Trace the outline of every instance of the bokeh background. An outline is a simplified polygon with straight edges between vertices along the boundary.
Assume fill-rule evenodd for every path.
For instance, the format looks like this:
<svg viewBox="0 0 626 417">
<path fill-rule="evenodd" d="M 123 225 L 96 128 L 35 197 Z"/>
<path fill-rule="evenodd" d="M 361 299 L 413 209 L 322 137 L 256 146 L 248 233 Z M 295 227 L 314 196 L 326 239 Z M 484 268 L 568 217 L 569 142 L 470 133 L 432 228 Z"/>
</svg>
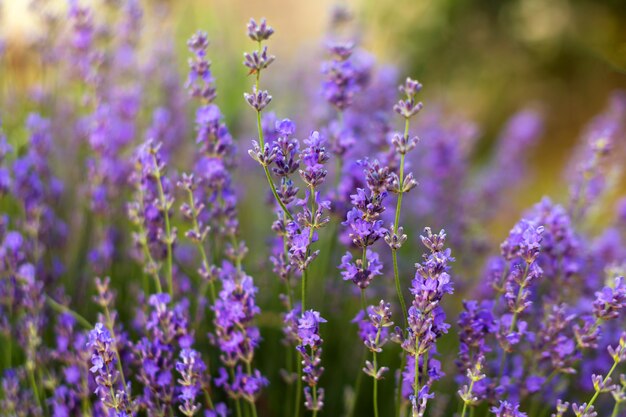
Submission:
<svg viewBox="0 0 626 417">
<path fill-rule="evenodd" d="M 249 17 L 266 17 L 277 32 L 271 39 L 271 52 L 278 57 L 263 80 L 274 95 L 273 109 L 282 116 L 304 121 L 307 114 L 297 114 L 303 102 L 311 101 L 311 90 L 318 87 L 320 66 L 333 17 L 340 6 L 352 15 L 349 32 L 379 65 L 395 65 L 401 78 L 408 74 L 424 83 L 422 99 L 426 106 L 442 106 L 474 122 L 480 131 L 470 158 L 476 168 L 489 158 L 503 125 L 512 114 L 528 105 L 540 110 L 545 118 L 545 131 L 529 157 L 532 175 L 511 194 L 515 208 L 499 214 L 485 232 L 499 242 L 521 212 L 546 194 L 558 201 L 566 200 L 567 188 L 563 186 L 563 171 L 586 123 L 605 107 L 611 93 L 626 88 L 626 3 L 622 0 L 411 0 L 311 1 L 281 0 L 259 1 L 225 0 L 145 0 L 144 43 L 174 42 L 181 85 L 187 70 L 187 38 L 199 28 L 208 32 L 211 42 L 210 55 L 219 92 L 217 101 L 238 144 L 243 159 L 254 130 L 254 118 L 241 96 L 250 86 L 242 60 L 242 52 L 251 48 L 244 29 Z M 41 57 L 42 39 L 64 32 L 65 1 L 3 0 L 0 33 L 3 40 L 0 70 L 0 97 L 3 128 L 10 142 L 18 148 L 28 137 L 23 125 L 27 113 L 38 110 L 45 112 L 46 100 L 40 94 L 81 94 L 76 91 L 55 90 L 55 77 Z M 248 267 L 261 288 L 263 312 L 260 321 L 265 339 L 259 362 L 270 379 L 275 380 L 283 358 L 274 353 L 280 349 L 280 308 L 274 297 L 279 287 L 274 277 L 254 272 L 267 271 L 267 241 L 254 236 L 266 236 L 272 219 L 271 210 L 259 208 L 258 200 L 265 197 L 256 166 L 244 162 L 235 174 L 241 185 L 241 231 L 250 249 Z M 354 335 L 344 330 L 351 318 L 344 314 L 345 320 L 330 324 L 326 360 L 337 367 L 326 372 L 329 415 L 338 415 L 351 394 L 343 374 L 356 375 L 360 364 L 345 362 L 353 356 Z M 326 301 L 326 288 L 312 295 L 313 303 L 328 313 L 342 307 Z M 262 400 L 261 410 L 280 410 L 281 391 L 276 389 Z M 61 162 L 67 178 L 72 178 L 72 155 L 59 150 L 52 157 Z M 338 281 L 338 272 L 317 268 L 312 275 Z M 118 268 L 117 275 L 138 273 L 139 268 L 125 265 Z M 191 128 L 179 136 L 194 144 Z M 453 341 L 441 349 L 445 352 L 457 349 Z M 69 200 L 63 204 L 69 212 L 77 206 Z M 407 271 L 419 255 L 405 261 Z M 626 190 L 622 175 L 616 189 Z M 89 311 L 89 305 L 78 303 L 81 311 Z M 389 397 L 391 383 L 382 388 Z M 70 242 L 72 253 L 77 242 Z"/>
<path fill-rule="evenodd" d="M 232 0 L 143 1 L 147 13 L 154 13 L 166 5 L 169 11 L 167 18 L 150 21 L 145 36 L 158 42 L 159 36 L 176 36 L 181 74 L 186 70 L 186 39 L 198 28 L 208 31 L 212 42 L 213 65 L 220 91 L 219 101 L 235 133 L 246 132 L 247 125 L 239 121 L 249 119 L 241 97 L 246 81 L 240 53 L 248 46 L 243 27 L 249 16 L 265 16 L 277 30 L 271 48 L 278 58 L 274 68 L 268 75 L 271 85 L 277 85 L 296 69 L 318 64 L 334 10 L 341 5 L 353 15 L 353 31 L 362 47 L 373 54 L 379 63 L 398 65 L 402 73 L 418 78 L 424 85 L 424 102 L 444 103 L 477 123 L 482 133 L 474 157 L 480 159 L 489 153 L 490 147 L 506 119 L 523 106 L 533 104 L 545 111 L 546 129 L 539 146 L 534 149 L 532 161 L 541 171 L 540 179 L 524 194 L 529 198 L 521 204 L 535 201 L 543 194 L 558 191 L 558 180 L 564 164 L 585 123 L 604 107 L 610 92 L 626 87 L 626 4 L 621 0 L 484 0 L 468 1 L 456 0 L 338 1 L 328 0 L 306 1 L 280 0 L 256 1 Z M 2 73 L 3 93 L 12 97 L 32 92 L 45 77 L 45 71 L 29 50 L 47 28 L 31 12 L 41 6 L 54 15 L 64 8 L 64 1 L 4 0 L 0 33 L 6 41 Z M 281 99 L 283 109 L 302 97 L 303 89 Z M 11 114 L 2 117 L 10 122 Z"/>
</svg>

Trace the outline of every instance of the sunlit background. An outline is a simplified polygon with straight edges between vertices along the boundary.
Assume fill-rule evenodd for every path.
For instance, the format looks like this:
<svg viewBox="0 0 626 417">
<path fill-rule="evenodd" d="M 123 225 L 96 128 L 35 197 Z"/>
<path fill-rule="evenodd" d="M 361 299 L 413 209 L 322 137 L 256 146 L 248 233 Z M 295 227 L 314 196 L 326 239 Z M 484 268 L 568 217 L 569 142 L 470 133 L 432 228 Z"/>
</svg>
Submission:
<svg viewBox="0 0 626 417">
<path fill-rule="evenodd" d="M 335 1 L 328 0 L 306 1 L 281 0 L 259 1 L 224 0 L 186 1 L 151 0 L 143 2 L 149 14 L 167 6 L 171 12 L 165 20 L 146 20 L 152 27 L 145 33 L 148 38 L 173 33 L 181 53 L 179 57 L 181 72 L 185 70 L 186 54 L 185 41 L 197 28 L 208 31 L 212 44 L 211 53 L 220 90 L 220 104 L 229 106 L 226 113 L 231 121 L 240 120 L 239 112 L 244 110 L 240 94 L 246 87 L 244 67 L 240 66 L 241 52 L 247 47 L 244 29 L 246 20 L 252 16 L 266 16 L 278 32 L 272 41 L 272 49 L 277 58 L 276 65 L 268 76 L 275 83 L 280 83 L 286 72 L 303 66 L 315 66 L 311 71 L 317 70 L 333 12 L 338 6 L 345 7 L 353 16 L 351 30 L 362 46 L 376 57 L 378 63 L 399 65 L 400 73 L 416 77 L 425 85 L 424 101 L 442 103 L 476 121 L 482 133 L 478 151 L 488 151 L 489 145 L 507 117 L 524 105 L 533 104 L 545 111 L 547 128 L 534 159 L 549 179 L 560 174 L 567 151 L 576 140 L 582 126 L 605 105 L 610 92 L 626 86 L 626 6 L 622 0 L 543 0 L 461 1 L 457 0 Z M 40 66 L 27 51 L 47 27 L 31 12 L 40 7 L 63 20 L 64 1 L 4 0 L 0 32 L 6 41 L 4 58 L 11 70 L 2 74 L 5 93 L 24 94 L 41 80 Z M 543 193 L 551 191 L 549 181 L 541 181 L 529 197 L 534 200 Z"/>
<path fill-rule="evenodd" d="M 218 90 L 217 101 L 237 142 L 243 160 L 255 131 L 255 118 L 241 96 L 252 85 L 241 62 L 243 51 L 252 49 L 244 28 L 249 17 L 266 17 L 276 31 L 269 44 L 277 60 L 264 76 L 264 84 L 273 94 L 272 110 L 314 129 L 314 118 L 299 110 L 307 108 L 319 86 L 321 61 L 325 58 L 325 42 L 335 36 L 352 39 L 375 58 L 377 67 L 396 66 L 399 80 L 411 75 L 425 85 L 421 98 L 427 108 L 440 106 L 475 123 L 478 129 L 478 141 L 469 159 L 477 168 L 492 155 L 493 146 L 508 118 L 520 109 L 530 106 L 545 115 L 545 131 L 530 157 L 532 175 L 510 192 L 515 208 L 495 218 L 489 231 L 498 242 L 523 211 L 547 194 L 562 202 L 567 199 L 567 187 L 563 187 L 564 170 L 586 124 L 606 106 L 612 93 L 626 87 L 626 3 L 622 0 L 363 0 L 359 1 L 305 0 L 144 0 L 145 15 L 142 41 L 149 45 L 174 42 L 181 87 L 185 83 L 188 53 L 185 41 L 198 29 L 208 32 L 211 43 L 209 51 Z M 42 109 L 59 95 L 82 95 L 82 91 L 62 90 L 41 49 L 47 37 L 62 36 L 66 31 L 66 1 L 26 0 L 0 0 L 0 94 L 2 127 L 12 145 L 23 144 L 27 136 L 23 123 L 29 112 Z M 251 274 L 266 267 L 267 242 L 253 236 L 266 236 L 273 217 L 269 208 L 261 209 L 258 201 L 264 196 L 257 166 L 243 162 L 235 174 L 240 184 L 242 232 L 250 249 Z M 71 154 L 62 152 L 54 154 L 67 178 L 82 175 Z M 278 314 L 262 314 L 261 325 L 269 327 L 272 343 L 279 344 Z M 340 382 L 328 377 L 330 410 L 340 409 L 343 393 L 333 393 L 332 388 L 341 389 Z M 278 356 L 266 353 L 273 348 L 264 344 L 263 368 L 275 378 Z M 333 20 L 339 17 L 350 17 L 341 34 L 331 33 Z M 342 337 L 331 340 L 327 354 L 341 356 Z M 275 278 L 259 275 L 260 286 L 277 286 Z M 615 190 L 626 190 L 623 173 L 617 173 Z M 182 135 L 193 145 L 192 128 Z M 313 301 L 326 299 L 323 291 L 313 296 Z M 274 391 L 271 401 L 278 401 L 281 393 Z M 69 212 L 75 208 L 72 203 L 63 202 Z M 143 127 L 149 117 L 141 113 Z M 415 259 L 404 260 L 409 269 Z M 330 278 L 339 281 L 335 269 Z M 613 201 L 609 201 L 607 212 L 612 211 Z M 190 106 L 188 125 L 193 118 Z M 414 241 L 418 230 L 411 231 Z M 414 192 L 419 199 L 419 187 Z M 72 248 L 80 243 L 70 242 Z"/>
</svg>

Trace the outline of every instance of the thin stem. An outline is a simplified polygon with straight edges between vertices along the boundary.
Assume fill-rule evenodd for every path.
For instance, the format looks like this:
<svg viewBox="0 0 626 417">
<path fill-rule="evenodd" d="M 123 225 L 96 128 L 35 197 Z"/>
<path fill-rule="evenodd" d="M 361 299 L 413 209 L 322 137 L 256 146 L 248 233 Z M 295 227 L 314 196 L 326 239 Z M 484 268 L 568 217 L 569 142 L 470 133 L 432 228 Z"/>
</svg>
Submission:
<svg viewBox="0 0 626 417">
<path fill-rule="evenodd" d="M 508 330 L 509 335 L 514 329 L 517 323 L 518 316 L 520 311 L 518 307 L 521 300 L 522 295 L 525 288 L 524 284 L 529 271 L 530 264 L 526 263 L 526 264 L 522 278 L 520 282 L 520 286 L 517 293 L 515 305 L 515 309 L 511 323 Z M 499 372 L 498 381 L 500 381 L 503 375 L 505 364 L 506 366 L 506 360 L 508 353 L 505 349 L 503 352 L 500 362 L 500 367 Z"/>
<path fill-rule="evenodd" d="M 402 406 L 402 390 L 403 378 L 402 373 L 406 365 L 407 356 L 403 350 L 401 353 L 401 360 L 400 371 L 398 381 L 398 385 L 396 391 L 396 401 L 395 416 L 400 417 Z"/>
<path fill-rule="evenodd" d="M 254 401 L 249 401 L 252 411 L 253 417 L 257 417 L 257 414 L 256 405 Z M 246 362 L 246 366 L 247 372 L 249 376 L 252 376 L 251 362 Z"/>
<path fill-rule="evenodd" d="M 270 174 L 269 170 L 267 166 L 263 164 L 263 168 L 269 185 L 273 195 L 276 200 L 285 214 L 291 221 L 295 220 L 289 211 L 278 195 L 276 188 Z M 257 110 L 256 114 L 257 118 L 257 128 L 261 150 L 264 151 L 265 147 L 264 132 L 263 134 L 261 119 L 261 111 Z M 256 76 L 255 87 L 258 92 L 260 81 L 260 70 L 256 72 Z M 259 40 L 258 45 L 258 49 L 259 53 L 261 52 L 262 44 Z"/>
<path fill-rule="evenodd" d="M 611 415 L 611 417 L 616 417 L 619 415 L 617 414 L 621 403 L 623 402 L 623 400 L 621 401 L 616 401 L 614 406 L 613 411 Z M 626 388 L 623 388 L 622 391 L 623 393 L 626 389 Z"/>
<path fill-rule="evenodd" d="M 204 394 L 205 400 L 210 411 L 214 409 L 214 405 L 209 392 L 208 389 L 204 389 Z"/>
<path fill-rule="evenodd" d="M 238 398 L 233 398 L 234 402 L 235 402 L 236 412 L 237 417 L 242 417 L 242 412 L 241 408 L 240 399 Z M 231 366 L 229 370 L 230 371 L 230 375 L 233 381 L 235 380 L 234 368 Z"/>
<path fill-rule="evenodd" d="M 150 251 L 146 238 L 147 235 L 144 226 L 143 222 L 139 222 L 139 226 L 140 244 L 147 262 L 150 266 L 151 275 L 152 275 L 157 293 L 163 293 L 159 275 L 157 270 L 155 266 L 156 263 Z M 140 185 L 138 188 L 139 198 L 141 213 L 145 213 L 144 194 L 142 189 Z"/>
<path fill-rule="evenodd" d="M 313 394 L 312 392 L 313 398 L 313 403 L 315 406 L 314 410 L 313 411 L 312 416 L 315 417 L 317 416 L 318 409 L 317 408 L 317 387 L 313 387 Z"/>
<path fill-rule="evenodd" d="M 303 315 L 306 310 L 306 295 L 307 275 L 307 270 L 306 268 L 302 270 L 301 291 L 301 301 L 302 313 Z"/>
<path fill-rule="evenodd" d="M 208 271 L 209 265 L 208 257 L 206 253 L 206 250 L 203 244 L 203 239 L 199 239 L 202 235 L 202 231 L 200 230 L 197 215 L 198 215 L 192 190 L 188 190 L 189 204 L 192 214 L 192 219 L 194 231 L 198 239 L 194 239 L 197 249 L 201 256 L 204 268 Z M 216 291 L 215 286 L 213 280 L 209 280 L 209 285 L 211 296 L 211 300 L 214 305 L 216 298 Z"/>
<path fill-rule="evenodd" d="M 359 393 L 360 392 L 360 388 L 364 372 L 358 372 L 357 378 L 355 383 L 354 394 L 353 402 L 352 407 L 350 410 L 349 417 L 353 417 L 357 406 Z M 363 363 L 365 360 L 367 353 L 368 349 L 364 347 L 364 348 L 361 360 L 359 363 Z"/>
<path fill-rule="evenodd" d="M 32 367 L 28 366 L 28 371 L 27 371 L 29 382 L 33 391 L 33 395 L 35 398 L 38 408 L 39 408 L 43 411 L 45 411 L 42 406 L 41 400 L 39 394 L 38 386 L 37 385 Z"/>
<path fill-rule="evenodd" d="M 161 203 L 165 222 L 165 226 L 167 254 L 167 275 L 168 291 L 170 296 L 173 296 L 173 259 L 171 227 L 170 223 L 169 206 L 168 202 L 167 202 L 161 179 L 161 174 L 156 155 L 153 155 L 154 163 L 156 167 L 155 174 L 159 196 Z"/>
<path fill-rule="evenodd" d="M 408 328 L 408 320 L 406 304 L 404 298 L 400 281 L 397 254 L 397 249 L 392 249 L 392 254 L 395 288 L 402 312 L 404 321 L 404 327 Z M 399 178 L 399 193 L 396 207 L 394 223 L 393 227 L 394 235 L 398 232 L 403 195 L 405 155 L 403 152 L 400 157 Z M 399 382 L 397 389 L 396 400 L 396 417 L 400 416 L 402 401 L 402 372 L 406 364 L 406 352 L 401 352 L 401 364 Z M 409 130 L 409 118 L 405 118 L 404 138 L 408 138 Z M 416 369 L 418 365 L 418 358 L 416 353 Z M 416 378 L 419 379 L 417 373 L 416 371 Z"/>
<path fill-rule="evenodd" d="M 415 355 L 414 374 L 414 396 L 417 400 L 419 392 L 421 388 L 420 386 L 419 373 L 419 354 L 417 353 L 419 350 L 419 341 L 416 341 L 416 351 Z"/>
<path fill-rule="evenodd" d="M 118 340 L 115 334 L 114 328 L 114 324 L 111 318 L 108 306 L 105 305 L 104 308 L 106 322 L 106 326 L 108 329 L 114 341 L 113 347 L 116 359 L 116 363 L 118 372 L 120 376 L 123 386 L 123 390 L 126 391 L 127 387 L 122 366 L 121 359 L 118 348 Z"/>
<path fill-rule="evenodd" d="M 394 278 L 395 286 L 398 298 L 400 303 L 404 321 L 406 327 L 408 325 L 408 321 L 407 310 L 400 283 L 399 274 L 398 262 L 397 257 L 397 250 L 392 250 L 392 258 L 393 262 Z"/>
<path fill-rule="evenodd" d="M 375 417 L 379 417 L 378 404 L 378 378 L 377 371 L 378 373 L 377 358 L 377 352 L 373 350 L 373 361 L 374 375 L 375 373 L 373 384 L 373 403 L 374 413 Z M 375 346 L 378 346 L 382 329 L 382 327 L 379 327 L 375 339 Z"/>
<path fill-rule="evenodd" d="M 81 325 L 87 329 L 93 329 L 94 326 L 86 319 L 81 315 L 73 310 L 53 300 L 50 296 L 46 295 L 46 303 L 54 310 L 61 313 L 67 313 L 74 317 Z"/>
<path fill-rule="evenodd" d="M 462 410 L 461 417 L 465 417 L 468 405 L 469 402 L 466 400 L 464 400 L 463 408 Z M 468 390 L 467 396 L 470 398 L 473 390 L 473 388 L 475 381 L 476 380 L 472 379 Z"/>
<path fill-rule="evenodd" d="M 595 392 L 594 394 L 588 403 L 585 409 L 583 414 L 586 414 L 595 402 L 601 391 L 601 387 L 605 385 L 610 378 L 612 374 L 615 370 L 619 364 L 619 360 L 614 360 L 614 364 L 613 365 L 603 380 L 601 384 L 600 384 L 595 388 Z"/>
<path fill-rule="evenodd" d="M 297 384 L 296 389 L 295 410 L 294 415 L 295 417 L 299 417 L 300 413 L 300 407 L 302 391 L 302 361 L 298 359 L 297 364 L 298 364 L 297 369 Z"/>
</svg>

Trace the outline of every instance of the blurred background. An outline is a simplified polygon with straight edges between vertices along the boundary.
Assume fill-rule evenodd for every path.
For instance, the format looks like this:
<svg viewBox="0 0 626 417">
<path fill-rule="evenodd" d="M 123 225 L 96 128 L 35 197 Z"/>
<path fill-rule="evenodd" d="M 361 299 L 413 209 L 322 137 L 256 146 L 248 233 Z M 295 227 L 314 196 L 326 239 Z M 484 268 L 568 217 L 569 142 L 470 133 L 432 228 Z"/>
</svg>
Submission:
<svg viewBox="0 0 626 417">
<path fill-rule="evenodd" d="M 545 111 L 546 127 L 540 145 L 535 148 L 532 160 L 543 173 L 528 197 L 530 202 L 552 191 L 563 164 L 583 125 L 605 105 L 610 92 L 626 86 L 626 4 L 621 0 L 454 0 L 336 1 L 328 0 L 306 1 L 279 0 L 257 1 L 227 0 L 191 0 L 179 1 L 152 0 L 142 2 L 148 14 L 166 6 L 169 11 L 166 19 L 144 20 L 153 26 L 146 31 L 146 36 L 155 40 L 167 33 L 174 33 L 181 73 L 186 70 L 186 39 L 197 29 L 207 30 L 212 41 L 211 55 L 220 93 L 219 102 L 236 132 L 244 123 L 231 123 L 247 113 L 241 95 L 245 81 L 245 70 L 240 64 L 242 51 L 248 47 L 244 26 L 250 16 L 267 17 L 276 30 L 271 46 L 278 60 L 267 76 L 275 85 L 296 68 L 313 65 L 312 72 L 318 71 L 321 53 L 334 9 L 341 5 L 353 15 L 353 32 L 363 48 L 373 54 L 379 63 L 398 65 L 401 76 L 407 74 L 420 80 L 425 86 L 422 99 L 427 103 L 443 103 L 477 123 L 481 132 L 475 159 L 486 154 L 506 119 L 523 106 L 533 104 Z M 28 51 L 46 28 L 31 12 L 41 7 L 53 15 L 64 8 L 65 1 L 4 0 L 0 33 L 5 40 L 2 84 L 14 94 L 27 93 L 41 78 L 41 66 Z"/>
</svg>

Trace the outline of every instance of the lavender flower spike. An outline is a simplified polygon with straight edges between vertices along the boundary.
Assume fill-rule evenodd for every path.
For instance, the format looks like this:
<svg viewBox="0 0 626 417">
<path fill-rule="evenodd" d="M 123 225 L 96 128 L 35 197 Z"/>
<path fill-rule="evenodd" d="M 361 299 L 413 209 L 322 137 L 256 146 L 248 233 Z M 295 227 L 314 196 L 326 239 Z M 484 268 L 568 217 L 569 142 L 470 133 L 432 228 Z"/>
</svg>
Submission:
<svg viewBox="0 0 626 417">
<path fill-rule="evenodd" d="M 109 332 L 102 323 L 97 323 L 95 327 L 89 334 L 89 339 L 87 346 L 92 351 L 91 360 L 91 366 L 90 370 L 95 376 L 96 388 L 95 392 L 103 406 L 115 412 L 115 417 L 124 417 L 134 415 L 133 405 L 130 398 L 126 395 L 126 388 L 120 385 L 121 381 L 120 376 L 116 368 L 116 354 L 114 353 L 113 342 Z"/>
<path fill-rule="evenodd" d="M 320 366 L 322 350 L 321 346 L 323 341 L 319 333 L 319 325 L 326 322 L 317 311 L 310 310 L 304 312 L 298 321 L 297 336 L 300 343 L 297 348 L 303 360 L 303 373 L 302 380 L 308 385 L 304 388 L 305 400 L 305 407 L 313 412 L 314 417 L 322 408 L 324 399 L 324 389 L 318 387 L 319 379 L 325 369 Z"/>
</svg>

